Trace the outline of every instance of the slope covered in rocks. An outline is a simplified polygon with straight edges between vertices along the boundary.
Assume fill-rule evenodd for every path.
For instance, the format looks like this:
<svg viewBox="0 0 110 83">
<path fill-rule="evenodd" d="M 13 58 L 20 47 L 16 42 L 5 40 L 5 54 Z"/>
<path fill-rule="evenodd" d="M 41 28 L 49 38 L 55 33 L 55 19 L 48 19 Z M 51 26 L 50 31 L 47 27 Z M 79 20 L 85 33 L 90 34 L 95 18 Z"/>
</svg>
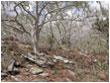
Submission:
<svg viewBox="0 0 110 83">
<path fill-rule="evenodd" d="M 21 42 L 17 40 L 13 39 L 2 39 L 2 46 L 1 57 L 2 57 L 1 61 L 2 65 L 2 69 L 1 73 L 2 77 L 1 78 L 2 82 L 85 82 L 83 81 L 90 82 L 108 82 L 109 78 L 108 76 L 109 74 L 108 69 L 108 65 L 106 61 L 106 56 L 98 54 L 88 53 L 90 52 L 85 52 L 79 49 L 73 49 L 75 50 L 69 49 L 65 49 L 61 48 L 53 49 L 49 50 L 48 48 L 44 46 L 40 48 L 41 54 L 41 56 L 35 54 L 31 51 L 33 50 L 31 45 L 28 45 Z M 9 71 L 9 66 L 12 67 L 12 66 L 14 67 L 12 71 Z M 11 60 L 15 60 L 16 61 L 12 63 L 15 65 L 10 65 L 11 62 L 12 64 Z"/>
</svg>

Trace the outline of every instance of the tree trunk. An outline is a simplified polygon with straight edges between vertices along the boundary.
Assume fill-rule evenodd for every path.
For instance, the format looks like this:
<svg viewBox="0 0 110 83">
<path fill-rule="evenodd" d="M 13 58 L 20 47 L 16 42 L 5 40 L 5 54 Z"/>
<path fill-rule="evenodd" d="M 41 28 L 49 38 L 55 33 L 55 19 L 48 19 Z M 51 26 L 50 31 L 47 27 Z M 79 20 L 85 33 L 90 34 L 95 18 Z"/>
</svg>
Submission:
<svg viewBox="0 0 110 83">
<path fill-rule="evenodd" d="M 32 38 L 33 45 L 34 51 L 34 53 L 39 54 L 39 45 L 38 47 L 39 42 L 40 30 L 36 29 L 38 30 L 33 29 L 31 33 L 33 34 L 31 34 Z"/>
</svg>

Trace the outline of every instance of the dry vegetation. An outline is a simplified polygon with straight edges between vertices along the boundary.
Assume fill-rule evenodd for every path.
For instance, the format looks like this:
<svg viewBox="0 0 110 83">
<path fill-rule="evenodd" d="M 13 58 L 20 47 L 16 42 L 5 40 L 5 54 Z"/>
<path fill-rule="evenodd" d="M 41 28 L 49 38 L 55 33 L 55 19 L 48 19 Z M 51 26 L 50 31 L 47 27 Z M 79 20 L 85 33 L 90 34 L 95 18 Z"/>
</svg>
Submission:
<svg viewBox="0 0 110 83">
<path fill-rule="evenodd" d="M 39 79 L 35 81 L 50 82 L 54 82 L 52 81 L 59 82 L 69 82 L 67 81 L 82 82 L 87 81 L 87 82 L 91 81 L 92 82 L 96 82 L 108 81 L 108 64 L 106 62 L 106 56 L 97 53 L 91 54 L 93 53 L 87 53 L 87 56 L 82 56 L 81 54 L 81 50 L 79 49 L 73 49 L 75 50 L 68 49 L 66 50 L 62 48 L 52 49 L 50 51 L 50 48 L 46 46 L 45 48 L 44 44 L 40 49 L 41 52 L 46 52 L 50 55 L 54 54 L 55 55 L 64 57 L 69 59 L 70 60 L 74 61 L 74 63 L 73 65 L 65 64 L 62 62 L 61 61 L 56 64 L 54 68 L 46 68 L 42 69 L 48 74 L 47 76 L 37 75 L 35 76 L 30 73 L 28 74 L 30 75 L 26 75 L 26 67 L 28 70 L 27 66 L 30 64 L 33 66 L 37 66 L 34 63 L 29 63 L 28 61 L 24 61 L 24 60 L 21 55 L 22 55 L 22 53 L 32 52 L 32 46 L 31 46 L 27 48 L 27 45 L 22 43 L 17 40 L 11 40 L 10 38 L 8 39 L 3 39 L 4 44 L 2 44 L 2 63 L 4 63 L 3 58 L 5 55 L 7 58 L 8 59 L 5 63 L 5 67 L 11 57 L 15 58 L 16 61 L 20 63 L 23 67 L 19 67 L 18 70 L 19 70 L 19 74 L 18 74 L 13 77 L 9 75 L 6 77 L 2 77 L 2 81 L 8 81 L 6 82 L 17 81 L 27 81 L 27 82 L 31 81 L 31 82 L 37 79 Z M 73 75 L 71 72 L 71 70 L 74 73 Z M 14 79 L 17 78 L 18 80 Z M 7 54 L 9 56 L 6 56 Z"/>
<path fill-rule="evenodd" d="M 1 37 L 1 81 L 4 82 L 108 82 L 109 80 L 109 50 L 108 41 L 109 33 L 109 22 L 108 13 L 109 11 L 102 6 L 102 2 L 95 2 L 100 5 L 100 10 L 94 10 L 89 7 L 92 2 L 53 2 L 49 1 L 45 2 L 40 1 L 32 2 L 21 1 L 8 2 L 2 1 L 1 14 L 2 16 Z M 11 14 L 10 13 L 10 12 L 15 12 Z M 9 7 L 9 9 L 6 8 Z"/>
</svg>

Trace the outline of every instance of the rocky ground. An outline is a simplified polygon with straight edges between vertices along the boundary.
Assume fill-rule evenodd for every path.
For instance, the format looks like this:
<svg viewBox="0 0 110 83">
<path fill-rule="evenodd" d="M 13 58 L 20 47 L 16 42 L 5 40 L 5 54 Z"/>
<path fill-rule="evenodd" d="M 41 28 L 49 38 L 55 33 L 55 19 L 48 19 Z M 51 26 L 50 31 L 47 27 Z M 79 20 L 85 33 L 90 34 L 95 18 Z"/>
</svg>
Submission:
<svg viewBox="0 0 110 83">
<path fill-rule="evenodd" d="M 17 40 L 13 39 L 2 39 L 2 49 L 1 53 L 2 60 L 1 58 L 2 63 L 1 80 L 3 82 L 86 82 L 108 82 L 109 80 L 108 64 L 107 64 L 105 55 L 98 54 L 94 54 L 77 49 L 72 50 L 70 49 L 65 49 L 61 48 L 53 49 L 50 50 L 49 48 L 41 46 L 43 48 L 40 48 L 41 53 L 39 54 L 42 56 L 37 55 L 33 53 L 32 52 L 33 49 L 32 49 L 31 45 L 29 45 L 22 43 Z"/>
</svg>

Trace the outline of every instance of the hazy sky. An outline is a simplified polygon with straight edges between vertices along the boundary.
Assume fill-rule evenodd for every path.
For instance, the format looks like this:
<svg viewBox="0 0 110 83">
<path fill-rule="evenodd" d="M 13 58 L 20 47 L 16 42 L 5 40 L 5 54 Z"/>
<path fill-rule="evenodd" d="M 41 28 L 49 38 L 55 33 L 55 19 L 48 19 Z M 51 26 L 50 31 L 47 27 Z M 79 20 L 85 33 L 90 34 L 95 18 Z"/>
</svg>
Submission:
<svg viewBox="0 0 110 83">
<path fill-rule="evenodd" d="M 88 4 L 90 4 L 90 8 L 94 10 L 100 10 L 100 6 L 96 1 L 92 1 Z M 13 9 L 13 6 L 15 5 L 11 4 L 8 8 L 7 6 L 6 12 L 11 15 L 16 15 L 16 13 L 11 11 L 11 12 L 8 10 Z M 107 9 L 109 9 L 109 1 L 101 1 L 103 7 Z M 29 4 L 30 8 L 30 11 L 33 11 L 32 4 L 33 6 L 35 3 L 30 1 L 32 5 L 30 5 Z M 66 13 L 71 16 L 73 14 L 71 13 L 73 12 L 69 11 Z M 17 11 L 20 13 L 20 9 L 18 7 Z M 27 7 L 27 9 L 28 9 L 28 8 Z"/>
</svg>

